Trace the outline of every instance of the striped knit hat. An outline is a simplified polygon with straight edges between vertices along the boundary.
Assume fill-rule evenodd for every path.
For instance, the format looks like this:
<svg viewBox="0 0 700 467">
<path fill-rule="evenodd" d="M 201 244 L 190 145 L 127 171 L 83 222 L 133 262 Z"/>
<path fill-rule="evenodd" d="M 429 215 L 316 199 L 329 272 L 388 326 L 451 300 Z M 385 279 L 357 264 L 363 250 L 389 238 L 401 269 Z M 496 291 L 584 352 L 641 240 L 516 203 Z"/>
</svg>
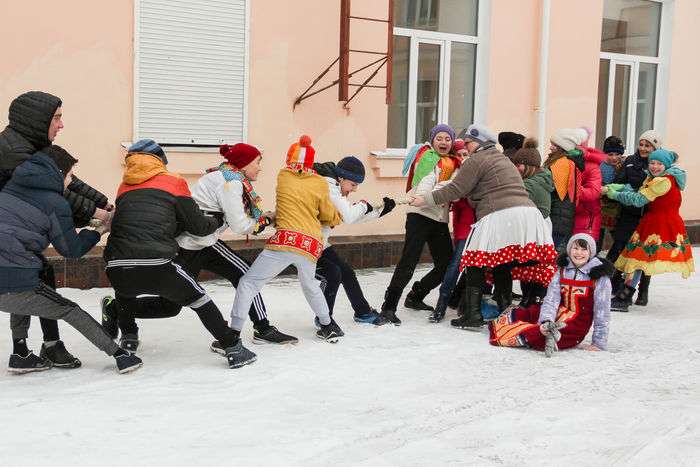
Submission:
<svg viewBox="0 0 700 467">
<path fill-rule="evenodd" d="M 168 161 L 164 151 L 154 140 L 150 139 L 141 139 L 133 144 L 127 149 L 128 153 L 143 153 L 152 155 L 157 157 L 162 160 L 164 164 L 168 165 Z"/>
<path fill-rule="evenodd" d="M 292 144 L 288 150 L 287 155 L 287 166 L 294 167 L 301 166 L 305 169 L 312 169 L 314 162 L 315 150 L 311 145 L 312 139 L 307 135 L 302 135 L 297 143 Z"/>
</svg>

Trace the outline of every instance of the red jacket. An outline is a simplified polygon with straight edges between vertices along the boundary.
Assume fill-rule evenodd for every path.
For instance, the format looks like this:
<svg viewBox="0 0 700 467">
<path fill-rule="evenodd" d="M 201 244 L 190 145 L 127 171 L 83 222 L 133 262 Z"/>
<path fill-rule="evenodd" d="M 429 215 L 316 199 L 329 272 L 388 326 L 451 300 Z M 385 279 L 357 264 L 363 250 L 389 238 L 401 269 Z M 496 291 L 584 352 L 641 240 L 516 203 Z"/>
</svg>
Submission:
<svg viewBox="0 0 700 467">
<path fill-rule="evenodd" d="M 462 198 L 452 203 L 451 208 L 453 215 L 453 236 L 455 241 L 462 240 L 466 240 L 471 230 L 471 226 L 475 221 L 475 211 L 466 199 Z"/>
<path fill-rule="evenodd" d="M 584 147 L 579 147 L 584 152 L 585 168 L 581 177 L 581 185 L 578 197 L 578 202 L 575 212 L 575 221 L 573 234 L 582 233 L 587 233 L 597 240 L 599 236 L 601 224 L 601 199 L 602 175 L 600 169 L 600 164 L 606 160 L 606 154 L 594 148 Z"/>
</svg>

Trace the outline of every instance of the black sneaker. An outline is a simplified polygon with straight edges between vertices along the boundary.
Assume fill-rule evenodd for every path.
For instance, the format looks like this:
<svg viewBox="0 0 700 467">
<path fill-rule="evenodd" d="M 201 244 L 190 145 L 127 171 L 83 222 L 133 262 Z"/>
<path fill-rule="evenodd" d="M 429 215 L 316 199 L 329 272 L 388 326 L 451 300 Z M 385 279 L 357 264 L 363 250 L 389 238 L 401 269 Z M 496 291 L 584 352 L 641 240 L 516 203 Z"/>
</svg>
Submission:
<svg viewBox="0 0 700 467">
<path fill-rule="evenodd" d="M 290 335 L 287 335 L 281 332 L 274 326 L 271 325 L 262 330 L 254 329 L 253 343 L 258 344 L 294 344 L 298 343 L 298 338 Z"/>
<path fill-rule="evenodd" d="M 321 330 L 323 326 L 320 322 L 320 318 L 316 317 L 314 319 L 314 324 L 317 330 Z M 339 326 L 336 331 L 338 335 L 338 337 L 342 337 L 344 336 L 344 332 Z M 332 316 L 330 320 L 333 320 Z"/>
<path fill-rule="evenodd" d="M 130 352 L 136 352 L 140 344 L 140 342 L 137 334 L 128 333 L 123 335 L 120 340 L 119 344 L 121 348 Z"/>
<path fill-rule="evenodd" d="M 228 361 L 229 368 L 233 369 L 241 367 L 255 362 L 257 358 L 256 354 L 244 347 L 240 339 L 234 345 L 225 349 L 225 355 Z"/>
<path fill-rule="evenodd" d="M 353 317 L 354 321 L 360 323 L 366 323 L 371 324 L 377 326 L 381 326 L 389 322 L 383 317 L 374 309 L 370 309 L 370 311 L 363 314 L 359 314 L 355 313 Z"/>
<path fill-rule="evenodd" d="M 316 332 L 317 337 L 326 341 L 330 343 L 337 343 L 338 341 L 344 334 L 340 328 L 332 318 L 331 321 L 328 325 L 321 325 L 321 329 Z"/>
<path fill-rule="evenodd" d="M 118 371 L 120 374 L 124 374 L 132 372 L 140 368 L 143 364 L 142 360 L 138 356 L 133 353 L 123 349 L 120 349 L 114 356 L 117 366 Z"/>
<path fill-rule="evenodd" d="M 385 309 L 379 314 L 382 318 L 396 326 L 400 326 L 401 325 L 401 321 L 396 315 L 396 311 L 391 309 Z"/>
<path fill-rule="evenodd" d="M 434 308 L 431 306 L 426 304 L 422 299 L 418 299 L 415 295 L 413 291 L 409 291 L 404 302 L 404 307 L 415 310 L 422 311 L 434 311 Z"/>
<path fill-rule="evenodd" d="M 211 343 L 210 347 L 210 351 L 211 351 L 220 355 L 225 356 L 225 350 L 218 341 L 219 340 L 215 340 Z"/>
<path fill-rule="evenodd" d="M 9 359 L 8 368 L 8 372 L 16 374 L 23 374 L 32 372 L 36 372 L 48 370 L 52 367 L 51 361 L 36 355 L 30 350 L 27 356 L 21 356 L 18 354 L 11 354 Z"/>
<path fill-rule="evenodd" d="M 42 345 L 40 353 L 40 357 L 49 360 L 54 367 L 69 369 L 77 368 L 81 366 L 81 361 L 68 352 L 63 342 L 59 339 L 54 345 L 47 347 L 45 342 Z"/>
<path fill-rule="evenodd" d="M 115 298 L 110 296 L 106 296 L 101 299 L 101 311 L 102 309 L 101 322 L 102 326 L 112 339 L 116 339 L 119 331 Z"/>
</svg>

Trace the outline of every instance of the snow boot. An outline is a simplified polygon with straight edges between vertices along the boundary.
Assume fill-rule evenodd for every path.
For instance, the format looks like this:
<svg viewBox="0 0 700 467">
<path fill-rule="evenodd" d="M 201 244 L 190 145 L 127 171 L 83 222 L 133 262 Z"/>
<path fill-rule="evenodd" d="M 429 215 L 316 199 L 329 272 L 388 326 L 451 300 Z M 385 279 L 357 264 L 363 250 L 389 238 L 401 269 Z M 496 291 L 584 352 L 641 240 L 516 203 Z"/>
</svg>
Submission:
<svg viewBox="0 0 700 467">
<path fill-rule="evenodd" d="M 139 337 L 137 333 L 126 333 L 128 334 L 123 334 L 120 340 L 119 344 L 121 348 L 130 352 L 136 352 L 140 344 Z"/>
<path fill-rule="evenodd" d="M 225 349 L 224 354 L 226 356 L 229 366 L 229 368 L 234 369 L 250 364 L 256 361 L 257 357 L 255 353 L 244 347 L 240 338 L 239 338 L 234 345 Z"/>
<path fill-rule="evenodd" d="M 640 306 L 647 306 L 648 302 L 648 291 L 650 283 L 651 276 L 643 274 L 641 278 L 638 286 L 638 290 L 636 300 L 633 304 Z"/>
<path fill-rule="evenodd" d="M 252 342 L 255 344 L 294 344 L 298 343 L 298 338 L 290 335 L 287 335 L 281 332 L 274 326 L 270 325 L 262 329 L 255 329 Z"/>
<path fill-rule="evenodd" d="M 505 311 L 512 303 L 513 298 L 512 291 L 512 277 L 510 271 L 504 269 L 496 268 L 494 271 L 495 288 L 492 299 L 496 302 L 499 311 Z"/>
<path fill-rule="evenodd" d="M 448 304 L 448 298 L 442 295 L 440 295 L 434 311 L 432 313 L 428 318 L 429 322 L 438 323 L 444 319 L 446 312 Z"/>
<path fill-rule="evenodd" d="M 374 308 L 370 308 L 369 312 L 363 313 L 359 313 L 355 312 L 353 318 L 354 322 L 372 324 L 376 326 L 381 326 L 389 322 L 381 316 Z"/>
<path fill-rule="evenodd" d="M 101 323 L 103 327 L 112 339 L 116 339 L 119 333 L 118 322 L 118 312 L 117 308 L 118 304 L 114 297 L 106 296 L 101 299 L 101 309 L 102 313 L 101 318 Z"/>
<path fill-rule="evenodd" d="M 423 300 L 429 291 L 425 291 L 421 286 L 420 282 L 415 282 L 412 287 L 411 291 L 407 295 L 405 299 L 404 306 L 407 308 L 420 311 L 434 311 L 434 307 L 430 306 L 423 302 Z"/>
<path fill-rule="evenodd" d="M 8 372 L 15 374 L 23 374 L 32 372 L 36 372 L 48 370 L 52 367 L 52 363 L 48 359 L 35 355 L 31 350 L 27 355 L 23 356 L 16 353 L 10 355 L 8 366 Z"/>
<path fill-rule="evenodd" d="M 344 334 L 340 328 L 332 318 L 330 323 L 326 325 L 321 324 L 321 329 L 318 330 L 316 334 L 318 338 L 322 339 L 330 343 L 337 343 L 340 337 L 342 337 Z"/>
<path fill-rule="evenodd" d="M 52 345 L 47 345 L 46 341 L 42 345 L 40 353 L 40 357 L 49 360 L 53 367 L 69 369 L 77 368 L 81 366 L 81 361 L 68 352 L 64 344 L 60 339 Z"/>
<path fill-rule="evenodd" d="M 380 316 L 385 320 L 397 326 L 401 326 L 401 321 L 396 315 L 396 311 L 398 302 L 400 298 L 400 295 L 398 295 L 389 290 L 388 289 L 385 293 L 384 303 L 382 304 Z"/>
<path fill-rule="evenodd" d="M 451 325 L 460 329 L 473 330 L 480 330 L 485 323 L 481 314 L 482 292 L 481 287 L 466 286 L 464 293 L 463 298 L 459 306 L 461 314 L 459 318 L 451 320 Z"/>
<path fill-rule="evenodd" d="M 635 291 L 635 289 L 627 285 L 625 285 L 622 291 L 617 294 L 611 301 L 611 311 L 623 312 L 627 312 L 629 307 L 632 303 L 632 297 Z"/>
<path fill-rule="evenodd" d="M 120 348 L 114 355 L 115 360 L 117 364 L 117 369 L 120 374 L 124 374 L 132 372 L 140 368 L 143 364 L 142 360 L 137 356 L 133 353 L 126 350 Z"/>
</svg>

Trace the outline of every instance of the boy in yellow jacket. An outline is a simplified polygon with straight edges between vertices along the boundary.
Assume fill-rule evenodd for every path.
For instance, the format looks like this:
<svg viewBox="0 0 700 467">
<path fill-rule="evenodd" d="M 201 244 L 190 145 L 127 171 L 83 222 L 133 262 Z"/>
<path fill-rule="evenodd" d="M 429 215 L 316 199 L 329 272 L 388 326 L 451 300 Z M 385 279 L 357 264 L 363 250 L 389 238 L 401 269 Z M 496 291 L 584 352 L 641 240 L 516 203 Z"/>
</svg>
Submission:
<svg viewBox="0 0 700 467">
<path fill-rule="evenodd" d="M 276 192 L 276 232 L 268 241 L 266 247 L 239 282 L 231 317 L 231 328 L 241 331 L 253 300 L 265 284 L 291 265 L 296 267 L 304 295 L 322 325 L 316 336 L 330 342 L 336 342 L 343 333 L 330 316 L 328 307 L 319 282 L 315 277 L 316 263 L 323 250 L 322 226 L 337 226 L 343 221 L 331 202 L 327 182 L 313 170 L 315 152 L 312 146 L 310 137 L 304 135 L 288 149 L 286 166 L 278 174 Z"/>
</svg>

